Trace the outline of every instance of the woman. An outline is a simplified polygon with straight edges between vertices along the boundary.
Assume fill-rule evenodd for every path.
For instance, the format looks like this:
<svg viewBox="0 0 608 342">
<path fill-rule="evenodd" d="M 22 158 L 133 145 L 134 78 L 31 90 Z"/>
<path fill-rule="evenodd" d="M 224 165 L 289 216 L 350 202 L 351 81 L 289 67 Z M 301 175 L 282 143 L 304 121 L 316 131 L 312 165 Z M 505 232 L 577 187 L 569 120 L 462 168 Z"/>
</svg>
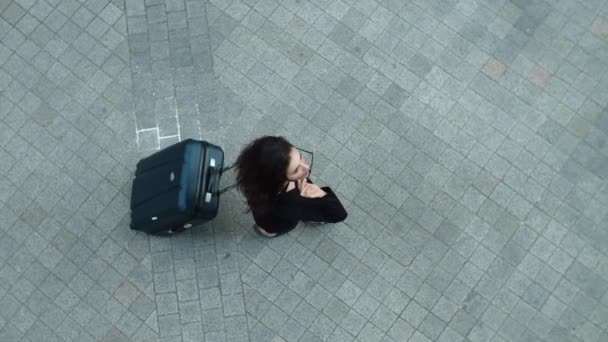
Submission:
<svg viewBox="0 0 608 342">
<path fill-rule="evenodd" d="M 337 197 L 329 187 L 321 188 L 309 181 L 310 167 L 302 157 L 302 153 L 283 137 L 264 136 L 253 141 L 242 150 L 236 162 L 237 186 L 244 195 L 256 223 L 254 228 L 258 234 L 267 237 L 272 237 L 289 232 L 296 227 L 299 221 L 331 223 L 341 222 L 346 219 L 347 213 Z"/>
</svg>

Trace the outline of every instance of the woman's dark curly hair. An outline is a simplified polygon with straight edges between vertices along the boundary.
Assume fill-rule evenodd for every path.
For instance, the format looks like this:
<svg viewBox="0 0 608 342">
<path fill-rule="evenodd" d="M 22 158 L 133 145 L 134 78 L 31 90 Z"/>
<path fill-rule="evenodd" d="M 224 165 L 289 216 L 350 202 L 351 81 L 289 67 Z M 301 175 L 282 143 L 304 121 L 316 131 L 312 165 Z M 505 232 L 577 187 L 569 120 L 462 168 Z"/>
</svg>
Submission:
<svg viewBox="0 0 608 342">
<path fill-rule="evenodd" d="M 290 151 L 293 146 L 285 138 L 278 136 L 263 136 L 253 141 L 243 148 L 236 162 L 236 180 L 238 189 L 243 193 L 248 203 L 249 209 L 260 213 L 270 209 L 274 203 L 278 195 L 282 191 L 287 178 L 286 174 L 290 160 Z"/>
</svg>

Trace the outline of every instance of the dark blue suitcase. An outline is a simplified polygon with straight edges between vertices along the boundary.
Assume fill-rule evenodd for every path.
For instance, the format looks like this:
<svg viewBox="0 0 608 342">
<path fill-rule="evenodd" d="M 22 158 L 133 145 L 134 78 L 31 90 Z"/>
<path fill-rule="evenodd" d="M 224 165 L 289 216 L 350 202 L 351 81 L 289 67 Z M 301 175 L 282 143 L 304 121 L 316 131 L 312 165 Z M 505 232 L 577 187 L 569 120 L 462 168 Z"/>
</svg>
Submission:
<svg viewBox="0 0 608 342">
<path fill-rule="evenodd" d="M 161 150 L 138 162 L 133 183 L 130 207 L 131 211 L 131 228 L 137 230 L 152 234 L 173 234 L 214 219 L 218 212 L 220 194 L 226 190 L 219 191 L 219 184 L 222 173 L 229 168 L 224 169 L 224 152 L 220 147 L 204 141 L 188 139 Z"/>
</svg>

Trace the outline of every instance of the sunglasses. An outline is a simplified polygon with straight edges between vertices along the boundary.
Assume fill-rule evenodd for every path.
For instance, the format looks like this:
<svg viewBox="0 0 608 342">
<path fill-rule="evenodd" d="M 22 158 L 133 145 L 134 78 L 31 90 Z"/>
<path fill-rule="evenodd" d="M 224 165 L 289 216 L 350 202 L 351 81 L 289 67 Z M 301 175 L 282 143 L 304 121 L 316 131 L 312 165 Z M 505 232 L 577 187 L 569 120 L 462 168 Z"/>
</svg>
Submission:
<svg viewBox="0 0 608 342">
<path fill-rule="evenodd" d="M 314 159 L 314 153 L 310 151 L 299 148 L 294 146 L 302 155 L 303 162 L 304 161 L 310 161 L 309 166 L 309 171 L 311 174 L 313 165 Z"/>
</svg>

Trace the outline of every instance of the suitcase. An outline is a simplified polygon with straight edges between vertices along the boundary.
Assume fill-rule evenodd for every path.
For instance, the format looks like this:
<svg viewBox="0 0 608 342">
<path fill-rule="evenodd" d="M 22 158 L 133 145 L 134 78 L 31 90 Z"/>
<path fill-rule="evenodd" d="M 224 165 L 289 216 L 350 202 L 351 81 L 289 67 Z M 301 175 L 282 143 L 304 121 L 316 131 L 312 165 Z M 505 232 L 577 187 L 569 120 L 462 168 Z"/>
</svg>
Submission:
<svg viewBox="0 0 608 342">
<path fill-rule="evenodd" d="M 170 235 L 209 221 L 216 217 L 219 207 L 219 200 L 220 194 L 235 186 L 219 191 L 219 184 L 222 173 L 232 167 L 224 168 L 224 152 L 220 147 L 204 141 L 189 139 L 170 146 L 139 161 L 136 167 L 135 178 L 133 182 L 130 207 L 131 211 L 131 229 L 137 230 L 152 234 L 165 235 Z"/>
</svg>

